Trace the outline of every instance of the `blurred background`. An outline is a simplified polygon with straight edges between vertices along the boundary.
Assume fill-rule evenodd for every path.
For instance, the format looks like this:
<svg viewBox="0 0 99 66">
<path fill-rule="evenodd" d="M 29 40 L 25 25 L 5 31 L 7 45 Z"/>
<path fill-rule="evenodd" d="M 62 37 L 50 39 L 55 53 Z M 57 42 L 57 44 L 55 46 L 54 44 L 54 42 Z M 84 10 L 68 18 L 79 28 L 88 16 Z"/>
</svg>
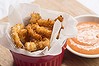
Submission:
<svg viewBox="0 0 99 66">
<path fill-rule="evenodd" d="M 8 15 L 8 9 L 10 5 L 15 5 L 21 3 L 30 3 L 36 1 L 34 0 L 0 0 L 0 19 L 1 19 L 6 16 Z M 99 3 L 98 5 L 99 1 L 99 0 L 76 0 L 85 6 L 93 11 L 97 14 L 99 14 Z"/>
<path fill-rule="evenodd" d="M 99 0 L 76 0 L 91 10 L 95 12 L 95 13 L 99 15 Z"/>
</svg>

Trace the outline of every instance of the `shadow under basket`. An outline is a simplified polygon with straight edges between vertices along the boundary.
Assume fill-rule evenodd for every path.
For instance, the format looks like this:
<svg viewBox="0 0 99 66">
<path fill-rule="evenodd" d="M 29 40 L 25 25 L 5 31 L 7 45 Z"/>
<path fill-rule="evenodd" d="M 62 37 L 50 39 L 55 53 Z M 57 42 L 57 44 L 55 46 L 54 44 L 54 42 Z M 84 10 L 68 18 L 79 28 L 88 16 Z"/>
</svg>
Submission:
<svg viewBox="0 0 99 66">
<path fill-rule="evenodd" d="M 62 49 L 62 53 L 58 55 L 54 56 L 47 55 L 49 56 L 35 57 L 28 56 L 21 54 L 16 53 L 12 51 L 11 51 L 14 61 L 15 66 L 61 66 L 62 61 L 64 54 L 64 49 Z"/>
</svg>

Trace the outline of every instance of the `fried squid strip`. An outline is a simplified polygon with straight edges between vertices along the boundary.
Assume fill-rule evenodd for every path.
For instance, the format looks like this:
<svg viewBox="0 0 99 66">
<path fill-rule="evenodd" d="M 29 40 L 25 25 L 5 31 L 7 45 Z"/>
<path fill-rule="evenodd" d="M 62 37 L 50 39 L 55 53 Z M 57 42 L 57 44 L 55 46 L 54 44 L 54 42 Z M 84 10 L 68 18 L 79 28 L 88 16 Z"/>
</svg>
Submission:
<svg viewBox="0 0 99 66">
<path fill-rule="evenodd" d="M 63 19 L 62 15 L 59 16 L 53 21 L 60 20 L 58 21 L 63 22 L 64 17 Z"/>
<path fill-rule="evenodd" d="M 25 29 L 21 29 L 18 34 L 20 39 L 22 43 L 25 43 L 26 42 L 27 34 L 27 30 Z"/>
<path fill-rule="evenodd" d="M 49 49 L 50 47 L 50 42 L 48 38 L 43 38 L 43 40 L 41 41 L 36 42 L 36 43 L 38 50 L 41 50 L 44 49 L 47 45 Z"/>
<path fill-rule="evenodd" d="M 42 38 L 42 36 L 38 34 L 31 28 L 31 24 L 30 24 L 26 26 L 26 28 L 28 32 L 28 34 L 32 37 L 37 40 L 41 40 Z"/>
<path fill-rule="evenodd" d="M 33 13 L 32 12 L 31 17 L 29 22 L 32 24 L 36 23 L 37 21 L 37 20 L 41 19 L 41 17 L 39 13 Z"/>
<path fill-rule="evenodd" d="M 37 24 L 32 24 L 32 28 L 35 29 L 35 30 L 37 33 L 42 35 L 48 38 L 52 37 L 51 36 L 52 31 L 47 29 L 43 27 L 41 27 Z"/>
<path fill-rule="evenodd" d="M 11 28 L 11 35 L 14 42 L 16 46 L 16 47 L 20 48 L 24 47 L 23 46 L 22 42 L 21 42 L 19 37 L 18 34 L 20 30 L 24 28 L 25 27 L 21 24 L 17 24 Z"/>
<path fill-rule="evenodd" d="M 25 49 L 32 52 L 32 51 L 36 51 L 37 49 L 36 44 L 33 42 L 26 42 L 25 45 Z"/>
</svg>

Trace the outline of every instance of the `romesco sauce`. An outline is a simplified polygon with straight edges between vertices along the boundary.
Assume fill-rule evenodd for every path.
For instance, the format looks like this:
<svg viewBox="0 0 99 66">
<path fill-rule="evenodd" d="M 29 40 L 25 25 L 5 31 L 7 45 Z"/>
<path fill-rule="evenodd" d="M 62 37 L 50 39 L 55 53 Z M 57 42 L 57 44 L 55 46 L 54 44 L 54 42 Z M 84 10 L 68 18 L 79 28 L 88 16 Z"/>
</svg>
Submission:
<svg viewBox="0 0 99 66">
<path fill-rule="evenodd" d="M 99 54 L 99 23 L 97 22 L 82 22 L 77 25 L 78 33 L 76 37 L 70 38 L 67 40 L 67 44 L 68 44 L 70 48 L 80 53 L 87 54 Z"/>
</svg>

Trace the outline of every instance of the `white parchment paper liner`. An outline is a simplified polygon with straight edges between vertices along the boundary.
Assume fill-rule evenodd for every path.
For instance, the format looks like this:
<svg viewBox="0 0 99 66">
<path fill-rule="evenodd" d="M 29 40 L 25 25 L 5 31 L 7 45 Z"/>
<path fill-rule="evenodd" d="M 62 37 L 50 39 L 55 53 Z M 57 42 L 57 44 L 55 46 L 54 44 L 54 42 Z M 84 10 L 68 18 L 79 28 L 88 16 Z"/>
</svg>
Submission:
<svg viewBox="0 0 99 66">
<path fill-rule="evenodd" d="M 22 4 L 15 6 L 11 6 L 9 10 L 9 16 L 8 14 L 9 19 L 9 23 L 5 24 L 1 23 L 0 26 L 4 26 L 3 27 L 2 31 L 1 29 L 0 32 L 3 36 L 0 36 L 1 37 L 3 37 L 0 40 L 0 44 L 1 44 L 12 51 L 14 51 L 14 52 L 30 56 L 36 56 L 34 57 L 49 55 L 57 55 L 61 53 L 62 51 L 62 46 L 64 45 L 67 38 L 74 37 L 77 33 L 76 25 L 77 23 L 75 19 L 69 15 L 65 13 L 61 12 L 53 11 L 40 8 L 40 6 L 35 4 Z M 36 13 L 40 13 L 40 14 L 43 19 L 47 19 L 49 18 L 53 20 L 54 19 L 60 15 L 62 15 L 64 18 L 64 22 L 63 20 L 62 24 L 64 27 L 65 28 L 61 30 L 60 34 L 59 39 L 56 39 L 56 37 L 58 34 L 59 30 L 61 27 L 61 22 L 60 22 L 57 20 L 54 25 L 53 30 L 50 41 L 51 48 L 48 51 L 48 47 L 46 47 L 42 50 L 41 50 L 34 52 L 30 52 L 23 49 L 16 48 L 13 43 L 10 36 L 9 31 L 10 33 L 10 28 L 14 25 L 20 23 L 25 24 L 27 23 L 29 18 L 30 18 L 30 14 L 34 12 Z M 6 28 L 6 32 L 5 30 Z"/>
</svg>

